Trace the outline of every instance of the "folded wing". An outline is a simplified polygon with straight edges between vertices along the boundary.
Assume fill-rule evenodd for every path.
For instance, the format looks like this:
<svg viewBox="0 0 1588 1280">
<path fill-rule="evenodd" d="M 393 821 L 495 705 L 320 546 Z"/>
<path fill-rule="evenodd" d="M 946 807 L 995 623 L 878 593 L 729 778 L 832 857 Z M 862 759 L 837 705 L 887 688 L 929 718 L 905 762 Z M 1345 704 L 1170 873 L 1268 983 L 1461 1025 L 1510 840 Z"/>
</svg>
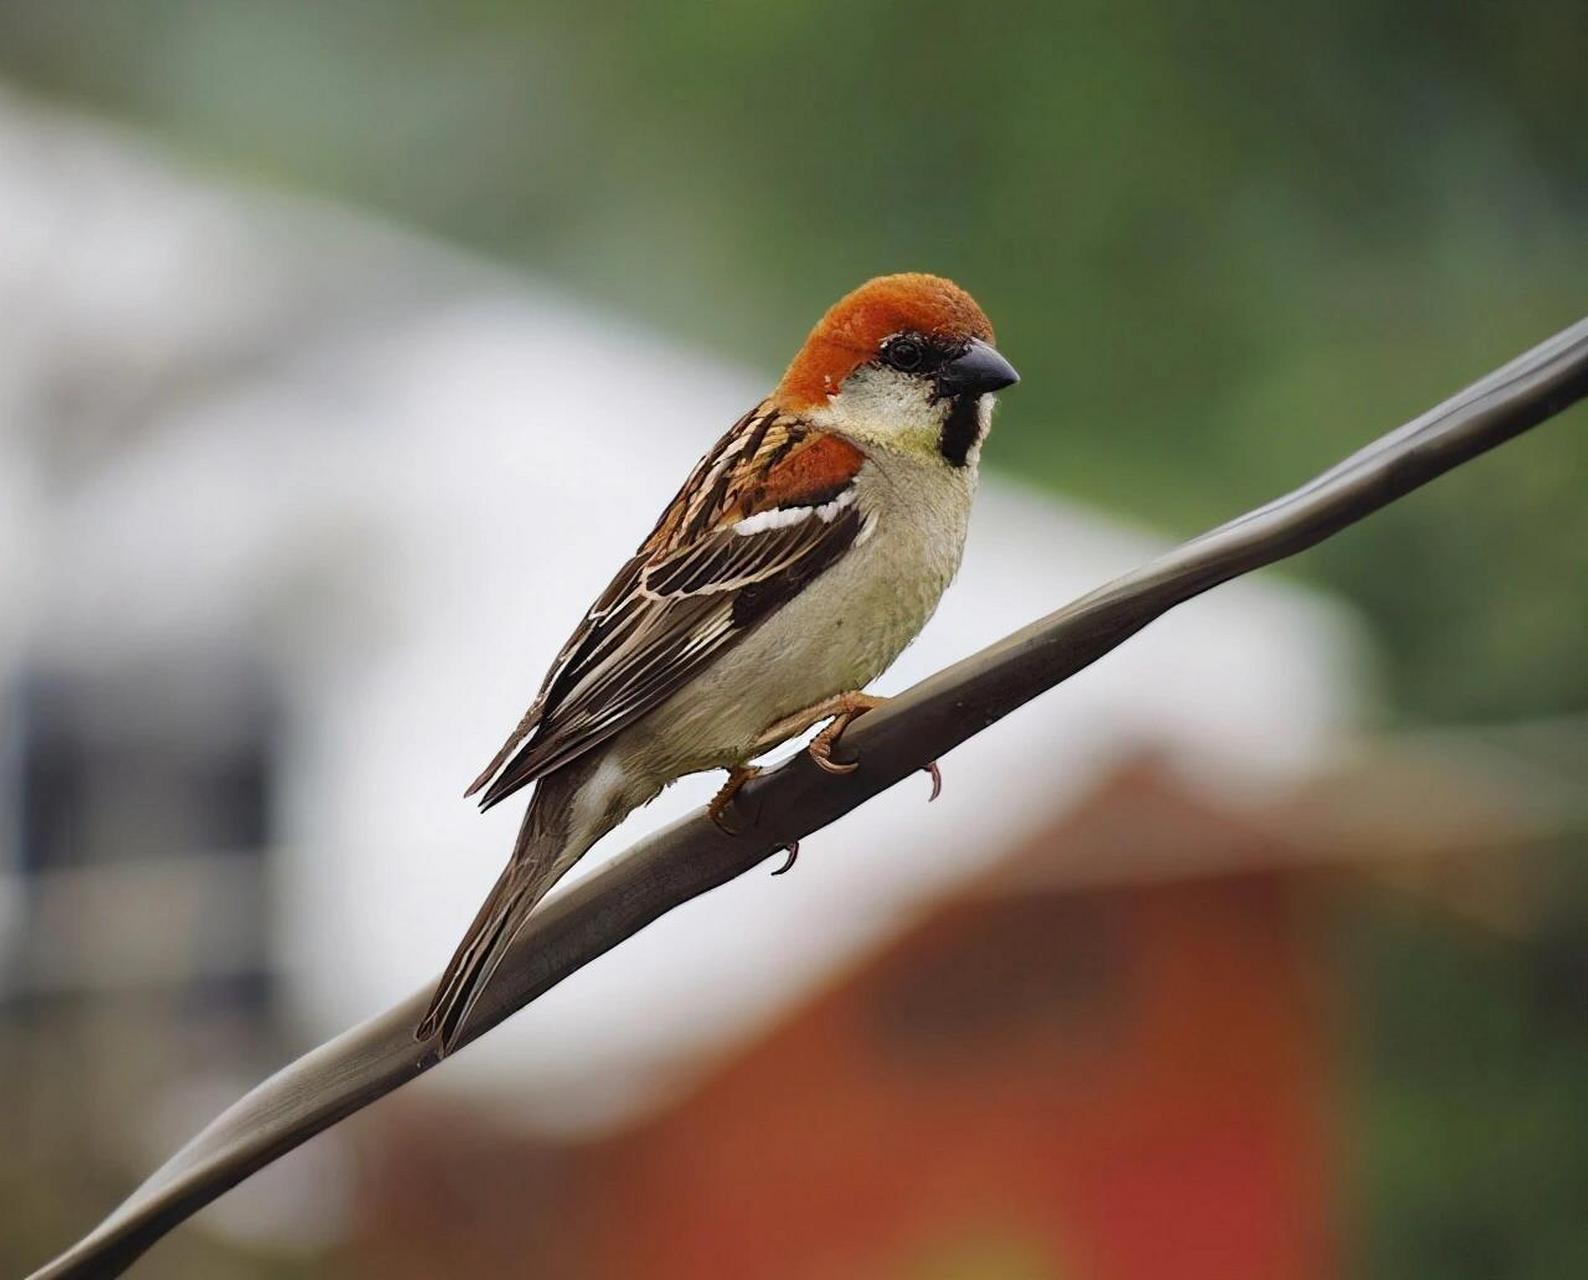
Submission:
<svg viewBox="0 0 1588 1280">
<path fill-rule="evenodd" d="M 625 564 L 558 655 L 537 700 L 468 794 L 484 788 L 481 806 L 486 808 L 601 744 L 660 704 L 845 554 L 863 534 L 866 519 L 855 499 L 854 481 L 865 459 L 855 447 L 764 405 L 741 419 L 703 459 L 635 556 Z"/>
</svg>

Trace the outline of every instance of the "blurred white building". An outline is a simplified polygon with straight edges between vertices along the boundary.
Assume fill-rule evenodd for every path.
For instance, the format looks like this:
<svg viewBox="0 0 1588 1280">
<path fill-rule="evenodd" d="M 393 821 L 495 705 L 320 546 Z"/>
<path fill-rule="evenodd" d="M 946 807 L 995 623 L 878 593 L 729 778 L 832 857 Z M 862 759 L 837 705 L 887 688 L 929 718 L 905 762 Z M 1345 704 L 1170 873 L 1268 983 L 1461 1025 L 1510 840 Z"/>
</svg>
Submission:
<svg viewBox="0 0 1588 1280">
<path fill-rule="evenodd" d="M 499 868 L 517 820 L 516 804 L 480 817 L 460 794 L 532 698 L 553 651 L 708 443 L 767 387 L 776 370 L 737 368 L 581 306 L 537 281 L 349 213 L 198 177 L 137 140 L 0 99 L 0 685 L 6 700 L 0 914 L 13 990 L 131 989 L 208 973 L 227 998 L 262 999 L 306 1044 L 379 1010 L 434 976 Z M 909 782 L 809 840 L 793 875 L 752 874 L 678 911 L 586 969 L 418 1087 L 511 1096 L 526 1123 L 577 1129 L 628 1115 L 712 1047 L 763 1023 L 894 924 L 1043 824 L 1122 753 L 1155 745 L 1206 786 L 1288 775 L 1318 761 L 1350 718 L 1358 654 L 1348 618 L 1316 595 L 1269 578 L 1229 586 L 1193 603 L 943 761 L 945 795 L 928 809 L 926 781 Z M 994 474 L 982 496 L 963 573 L 926 634 L 879 686 L 893 692 L 1153 555 L 1162 541 Z M 684 781 L 604 843 L 592 862 L 708 797 L 719 778 Z M 1017 389 L 1007 396 L 987 455 L 997 467 L 999 433 L 1105 428 L 1028 420 Z M 814 317 L 790 317 L 791 347 Z M 1028 380 L 1064 376 L 1037 364 Z"/>
</svg>

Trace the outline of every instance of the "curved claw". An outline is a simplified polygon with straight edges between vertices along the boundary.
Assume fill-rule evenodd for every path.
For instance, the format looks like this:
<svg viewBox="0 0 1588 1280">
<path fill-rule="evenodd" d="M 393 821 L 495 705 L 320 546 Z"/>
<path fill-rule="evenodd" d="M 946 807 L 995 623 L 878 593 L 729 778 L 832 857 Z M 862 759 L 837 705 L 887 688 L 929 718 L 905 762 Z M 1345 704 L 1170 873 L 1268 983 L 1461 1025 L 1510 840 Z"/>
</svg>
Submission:
<svg viewBox="0 0 1588 1280">
<path fill-rule="evenodd" d="M 932 788 L 928 803 L 934 801 L 942 794 L 942 776 L 937 762 L 933 761 L 922 769 L 930 775 L 932 782 Z"/>
<path fill-rule="evenodd" d="M 838 762 L 831 758 L 832 748 L 858 712 L 841 712 L 813 739 L 807 748 L 807 752 L 818 767 L 831 775 L 844 775 L 852 773 L 860 766 L 858 762 Z"/>
<path fill-rule="evenodd" d="M 800 845 L 798 840 L 782 846 L 788 855 L 786 861 L 778 868 L 771 873 L 774 877 L 785 874 L 794 866 L 798 856 Z"/>
<path fill-rule="evenodd" d="M 819 752 L 813 748 L 809 752 L 814 763 L 822 770 L 833 775 L 847 775 L 859 768 L 859 762 L 844 762 L 834 761 L 825 751 Z"/>
</svg>

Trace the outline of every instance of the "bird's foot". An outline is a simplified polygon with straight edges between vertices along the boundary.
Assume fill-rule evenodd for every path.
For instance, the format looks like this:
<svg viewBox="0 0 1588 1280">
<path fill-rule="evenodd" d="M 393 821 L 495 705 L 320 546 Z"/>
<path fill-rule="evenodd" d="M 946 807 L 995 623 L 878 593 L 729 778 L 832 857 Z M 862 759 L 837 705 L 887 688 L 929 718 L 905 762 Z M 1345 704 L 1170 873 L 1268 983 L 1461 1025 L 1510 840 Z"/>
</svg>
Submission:
<svg viewBox="0 0 1588 1280">
<path fill-rule="evenodd" d="M 854 691 L 832 697 L 780 722 L 768 731 L 768 739 L 772 742 L 801 731 L 823 718 L 831 720 L 816 736 L 806 749 L 814 764 L 829 774 L 845 775 L 859 768 L 858 763 L 832 760 L 832 749 L 850 723 L 864 713 L 884 705 L 887 699 Z M 941 770 L 935 760 L 922 767 L 933 780 L 929 802 L 938 798 L 942 790 Z M 786 874 L 797 862 L 800 846 L 797 840 L 783 846 L 788 858 L 772 875 Z M 736 780 L 733 774 L 717 798 L 724 804 L 747 778 Z"/>
<path fill-rule="evenodd" d="M 807 749 L 814 763 L 828 773 L 839 775 L 851 773 L 858 767 L 858 762 L 840 762 L 832 759 L 832 749 L 850 723 L 865 712 L 884 705 L 887 699 L 856 692 L 842 694 L 819 705 L 822 714 L 813 716 L 813 720 L 830 714 L 832 720 L 812 741 Z M 932 789 L 929 802 L 938 798 L 942 790 L 941 770 L 935 760 L 922 767 L 932 778 Z"/>
<path fill-rule="evenodd" d="M 806 750 L 815 764 L 824 771 L 836 775 L 850 774 L 859 767 L 857 762 L 842 762 L 832 759 L 832 751 L 843 732 L 854 719 L 868 711 L 884 705 L 885 699 L 855 691 L 837 695 L 808 710 L 809 722 L 830 717 L 829 723 L 816 735 Z"/>
<path fill-rule="evenodd" d="M 758 766 L 740 764 L 728 769 L 728 778 L 707 806 L 707 815 L 722 831 L 731 836 L 739 835 L 739 829 L 726 820 L 726 811 L 741 788 L 762 771 Z"/>
<path fill-rule="evenodd" d="M 726 810 L 742 787 L 763 771 L 759 767 L 750 765 L 737 765 L 728 769 L 728 778 L 707 806 L 707 814 L 716 825 L 728 835 L 735 836 L 739 834 L 739 828 L 729 824 L 725 819 Z M 800 849 L 799 841 L 795 840 L 781 847 L 787 856 L 785 862 L 771 873 L 775 876 L 785 874 L 795 865 Z"/>
</svg>

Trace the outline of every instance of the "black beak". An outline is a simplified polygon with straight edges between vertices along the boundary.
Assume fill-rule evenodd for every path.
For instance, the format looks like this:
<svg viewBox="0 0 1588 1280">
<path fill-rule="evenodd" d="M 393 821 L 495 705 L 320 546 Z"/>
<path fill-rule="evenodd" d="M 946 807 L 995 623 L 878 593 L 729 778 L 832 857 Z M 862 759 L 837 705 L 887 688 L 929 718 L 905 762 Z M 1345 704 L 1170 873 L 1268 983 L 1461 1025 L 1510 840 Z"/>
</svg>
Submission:
<svg viewBox="0 0 1588 1280">
<path fill-rule="evenodd" d="M 937 375 L 937 388 L 939 396 L 946 398 L 994 392 L 1019 382 L 1019 375 L 1010 363 L 993 347 L 973 338 L 964 352 L 940 368 Z"/>
</svg>

